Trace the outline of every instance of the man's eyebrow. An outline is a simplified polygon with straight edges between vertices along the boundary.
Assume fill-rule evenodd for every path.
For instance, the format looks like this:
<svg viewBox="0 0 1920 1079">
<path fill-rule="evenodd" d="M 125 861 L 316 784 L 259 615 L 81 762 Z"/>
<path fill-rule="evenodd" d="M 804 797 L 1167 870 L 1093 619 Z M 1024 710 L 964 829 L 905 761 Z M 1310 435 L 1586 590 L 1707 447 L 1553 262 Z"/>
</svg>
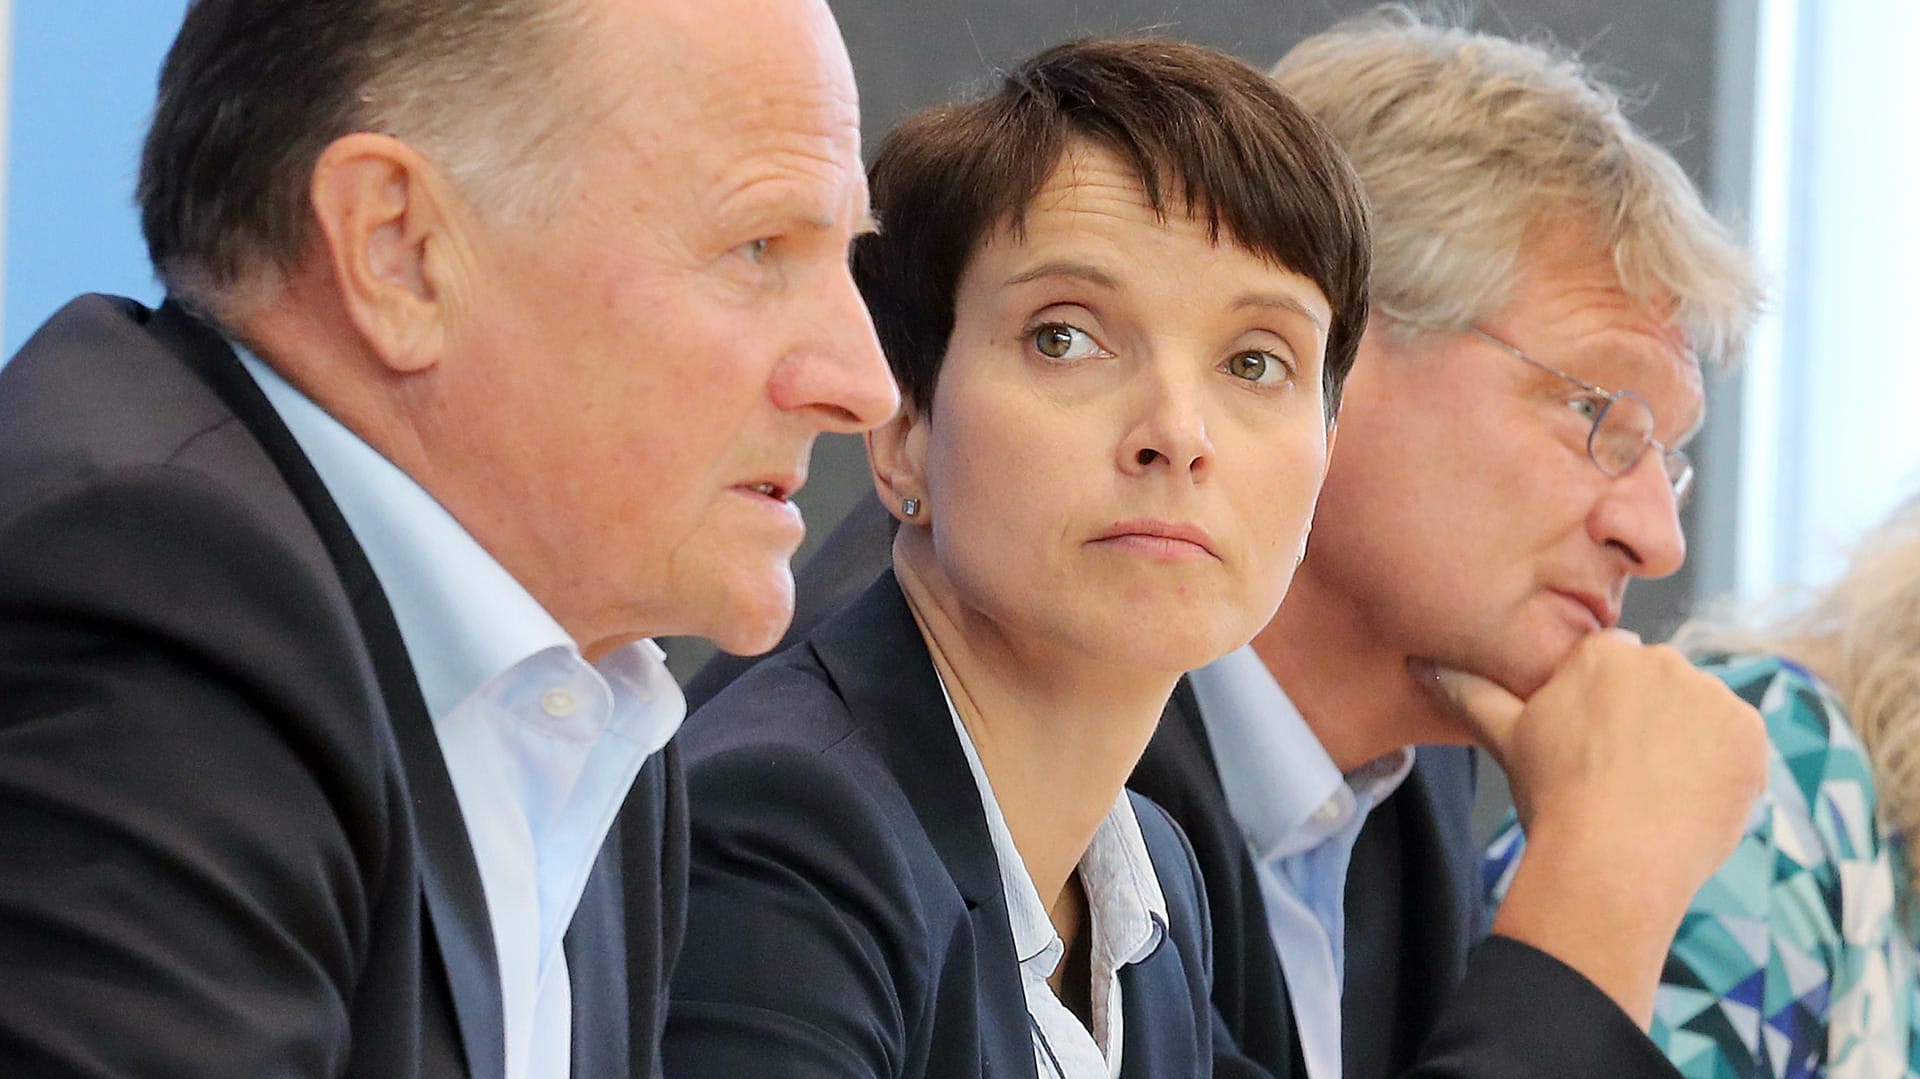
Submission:
<svg viewBox="0 0 1920 1079">
<path fill-rule="evenodd" d="M 1120 287 L 1119 282 L 1109 273 L 1090 264 L 1068 260 L 1056 260 L 1047 262 L 1012 276 L 1005 281 L 1004 285 L 1011 286 L 1051 277 L 1064 277 L 1082 280 L 1103 288 L 1117 291 Z"/>
<path fill-rule="evenodd" d="M 822 232 L 831 231 L 839 222 L 837 215 L 830 213 L 808 212 L 798 215 L 795 219 L 800 226 L 813 231 Z M 872 225 L 873 219 L 871 213 L 863 212 L 855 224 L 856 232 L 863 226 Z"/>
<path fill-rule="evenodd" d="M 1632 389 L 1649 373 L 1657 374 L 1666 364 L 1613 350 L 1588 350 L 1577 348 L 1570 350 L 1565 361 L 1568 366 L 1582 368 L 1578 377 L 1611 393 Z M 1683 447 L 1696 438 L 1707 423 L 1707 411 L 1703 401 L 1693 409 L 1689 424 L 1666 446 L 1670 449 Z M 1663 427 L 1671 419 L 1655 409 L 1655 423 Z M 1690 361 L 1698 368 L 1698 360 L 1689 352 Z M 1593 368 L 1599 368 L 1597 378 L 1589 377 Z"/>
<path fill-rule="evenodd" d="M 1245 293 L 1233 303 L 1233 310 L 1241 310 L 1251 308 L 1275 308 L 1295 313 L 1307 319 L 1318 329 L 1325 332 L 1326 326 L 1321 316 L 1309 308 L 1297 297 L 1284 293 L 1263 292 Z"/>
</svg>

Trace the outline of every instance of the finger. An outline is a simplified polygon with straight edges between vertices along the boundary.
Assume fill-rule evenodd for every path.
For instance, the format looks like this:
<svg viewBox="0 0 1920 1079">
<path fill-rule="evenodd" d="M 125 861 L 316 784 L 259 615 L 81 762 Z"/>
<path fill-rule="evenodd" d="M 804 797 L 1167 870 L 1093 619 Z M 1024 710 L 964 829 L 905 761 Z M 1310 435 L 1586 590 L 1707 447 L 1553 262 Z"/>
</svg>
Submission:
<svg viewBox="0 0 1920 1079">
<path fill-rule="evenodd" d="M 1504 760 L 1525 703 L 1500 686 L 1482 677 L 1458 670 L 1435 667 L 1433 675 L 1439 688 L 1467 720 L 1480 744 L 1499 759 Z"/>
<path fill-rule="evenodd" d="M 1634 631 L 1615 626 L 1602 631 L 1607 636 L 1635 646 L 1643 644 L 1642 638 Z"/>
</svg>

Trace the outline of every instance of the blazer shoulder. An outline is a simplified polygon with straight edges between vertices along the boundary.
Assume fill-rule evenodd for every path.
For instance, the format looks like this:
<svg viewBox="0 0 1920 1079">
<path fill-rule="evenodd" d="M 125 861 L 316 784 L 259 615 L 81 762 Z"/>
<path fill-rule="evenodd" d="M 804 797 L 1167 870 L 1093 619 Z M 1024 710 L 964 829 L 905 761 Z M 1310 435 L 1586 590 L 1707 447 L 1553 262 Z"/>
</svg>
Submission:
<svg viewBox="0 0 1920 1079">
<path fill-rule="evenodd" d="M 813 870 L 829 876 L 852 871 L 904 884 L 936 859 L 920 827 L 902 777 L 894 772 L 880 744 L 886 732 L 867 731 L 850 710 L 807 644 L 803 643 L 753 669 L 690 717 L 677 737 L 692 811 L 696 861 L 702 857 L 701 842 L 733 844 L 750 840 L 786 859 L 817 863 Z"/>
<path fill-rule="evenodd" d="M 759 663 L 690 715 L 676 740 L 681 745 L 687 767 L 692 770 L 721 755 L 754 747 L 778 747 L 793 751 L 826 752 L 843 746 L 860 725 L 811 645 L 803 641 Z"/>
<path fill-rule="evenodd" d="M 411 806 L 375 679 L 338 578 L 229 485 L 190 469 L 126 466 L 57 485 L 0 519 L 0 735 L 0 800 L 15 808 L 0 821 L 0 839 L 34 837 L 0 872 L 11 913 L 0 948 L 25 957 L 14 980 L 31 1007 L 0 1025 L 0 1045 L 40 1045 L 52 1059 L 100 1061 L 105 1051 L 177 1074 L 260 1074 L 296 1058 L 334 1072 L 376 1034 L 347 1028 L 354 994 L 393 986 L 394 953 L 418 940 Z M 84 993 L 71 974 L 78 964 L 104 973 Z M 73 889 L 75 858 L 84 858 L 93 887 Z M 85 942 L 58 954 L 43 951 L 47 939 Z M 113 986 L 144 986 L 137 1005 Z M 20 1062 L 0 1049 L 0 1072 Z M 125 1022 L 135 1011 L 150 1017 L 136 1029 Z"/>
<path fill-rule="evenodd" d="M 76 674 L 91 679 L 119 670 L 120 663 L 83 663 L 80 642 L 97 637 L 112 644 L 113 658 L 144 656 L 182 675 L 189 666 L 202 681 L 249 695 L 263 722 L 308 731 L 297 741 L 308 742 L 323 731 L 328 746 L 308 745 L 329 772 L 362 770 L 370 777 L 392 766 L 390 740 L 379 737 L 385 706 L 348 596 L 324 549 L 289 494 L 286 505 L 264 504 L 220 477 L 160 464 L 122 467 L 64 483 L 0 517 L 0 641 L 16 657 L 40 654 L 53 668 L 70 661 Z"/>
<path fill-rule="evenodd" d="M 683 747 L 690 808 L 690 889 L 685 942 L 672 980 L 673 998 L 663 1052 L 671 1073 L 715 1076 L 759 1073 L 770 1066 L 794 1076 L 898 1074 L 931 1032 L 949 954 L 969 929 L 968 907 L 915 813 L 901 781 L 857 729 L 819 671 L 778 658 L 755 669 L 690 718 Z"/>
<path fill-rule="evenodd" d="M 202 362 L 231 361 L 226 344 L 205 327 L 194 324 L 185 339 L 175 339 L 161 331 L 186 317 L 169 315 L 165 320 L 130 301 L 91 295 L 72 302 L 48 321 L 0 373 L 0 503 L 22 501 L 20 490 L 93 470 L 172 460 L 206 432 L 234 420 L 232 411 L 190 365 L 189 356 Z"/>
</svg>

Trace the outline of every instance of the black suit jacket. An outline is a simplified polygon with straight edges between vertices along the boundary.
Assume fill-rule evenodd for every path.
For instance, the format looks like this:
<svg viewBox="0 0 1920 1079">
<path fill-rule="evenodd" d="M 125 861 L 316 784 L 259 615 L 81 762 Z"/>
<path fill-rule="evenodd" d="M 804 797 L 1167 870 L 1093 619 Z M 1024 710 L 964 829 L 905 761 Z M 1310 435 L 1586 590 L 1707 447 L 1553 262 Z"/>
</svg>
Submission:
<svg viewBox="0 0 1920 1079">
<path fill-rule="evenodd" d="M 1473 760 L 1464 748 L 1430 747 L 1421 749 L 1405 784 L 1370 815 L 1355 846 L 1347 883 L 1346 983 L 1342 1004 L 1344 1074 L 1355 1079 L 1402 1076 L 1496 1079 L 1615 1079 L 1678 1074 L 1626 1014 L 1584 977 L 1545 953 L 1503 937 L 1483 937 L 1476 879 L 1479 852 L 1470 828 Z M 1273 948 L 1254 863 L 1238 823 L 1231 817 L 1196 697 L 1183 679 L 1129 784 L 1165 806 L 1190 836 L 1204 873 L 1214 918 L 1216 972 L 1212 998 L 1224 1031 L 1218 1049 L 1223 1059 L 1258 1066 L 1251 1074 L 1306 1079 L 1283 976 L 1283 959 Z"/>
<path fill-rule="evenodd" d="M 1346 986 L 1342 1001 L 1346 1079 L 1381 1079 L 1405 1075 L 1481 1078 L 1670 1076 L 1676 1073 L 1628 1017 L 1586 979 L 1539 950 L 1487 934 L 1476 880 L 1480 851 L 1472 833 L 1473 757 L 1458 747 L 1422 747 L 1404 785 L 1370 814 L 1352 852 L 1346 892 Z M 1305 1078 L 1279 956 L 1272 945 L 1253 861 L 1226 801 L 1196 699 L 1183 679 L 1130 785 L 1165 807 L 1190 838 L 1204 877 L 1213 916 L 1217 1074 Z M 891 519 L 875 498 L 859 504 L 797 577 L 796 635 L 841 606 L 887 565 Z M 689 696 L 714 693 L 753 661 L 722 654 L 690 682 Z"/>
<path fill-rule="evenodd" d="M 857 601 L 801 644 L 747 674 L 688 721 L 682 736 L 693 808 L 692 874 L 686 950 L 676 972 L 665 1051 L 668 1075 L 725 1078 L 1035 1076 L 1030 1029 L 999 871 L 979 796 L 923 641 L 891 572 Z M 1133 802 L 1168 908 L 1169 932 L 1154 954 L 1122 969 L 1123 1074 L 1151 1079 L 1206 1075 L 1211 1054 L 1208 917 L 1192 852 L 1162 811 L 1135 795 Z"/>
<path fill-rule="evenodd" d="M 0 1074 L 430 1077 L 503 1074 L 501 997 L 483 891 L 451 785 L 390 608 L 362 552 L 310 464 L 222 338 L 173 304 L 152 313 L 129 301 L 86 296 L 54 316 L 0 376 Z M 684 897 L 685 793 L 671 752 L 648 761 L 604 847 L 566 941 L 573 986 L 575 1076 L 652 1075 Z"/>
</svg>

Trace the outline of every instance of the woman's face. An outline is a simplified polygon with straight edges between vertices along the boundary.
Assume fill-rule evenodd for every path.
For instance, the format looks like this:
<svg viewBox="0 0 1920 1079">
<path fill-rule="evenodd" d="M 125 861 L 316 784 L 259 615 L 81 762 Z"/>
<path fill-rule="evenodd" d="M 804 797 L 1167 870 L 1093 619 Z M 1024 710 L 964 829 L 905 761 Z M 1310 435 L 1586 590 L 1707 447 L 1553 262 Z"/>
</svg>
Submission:
<svg viewBox="0 0 1920 1079">
<path fill-rule="evenodd" d="M 957 289 L 955 323 L 930 418 L 910 418 L 898 444 L 905 468 L 895 493 L 921 499 L 900 554 L 959 625 L 987 626 L 1017 649 L 1035 644 L 1138 670 L 1182 671 L 1203 665 L 1244 643 L 1269 620 L 1284 595 L 1306 536 L 1330 448 L 1320 381 L 1330 305 L 1313 282 L 1222 239 L 1218 245 L 1177 205 L 1159 222 L 1131 170 L 1102 149 L 1080 144 L 1070 149 L 1030 208 L 1021 233 L 1006 228 L 989 237 L 967 267 Z"/>
</svg>

